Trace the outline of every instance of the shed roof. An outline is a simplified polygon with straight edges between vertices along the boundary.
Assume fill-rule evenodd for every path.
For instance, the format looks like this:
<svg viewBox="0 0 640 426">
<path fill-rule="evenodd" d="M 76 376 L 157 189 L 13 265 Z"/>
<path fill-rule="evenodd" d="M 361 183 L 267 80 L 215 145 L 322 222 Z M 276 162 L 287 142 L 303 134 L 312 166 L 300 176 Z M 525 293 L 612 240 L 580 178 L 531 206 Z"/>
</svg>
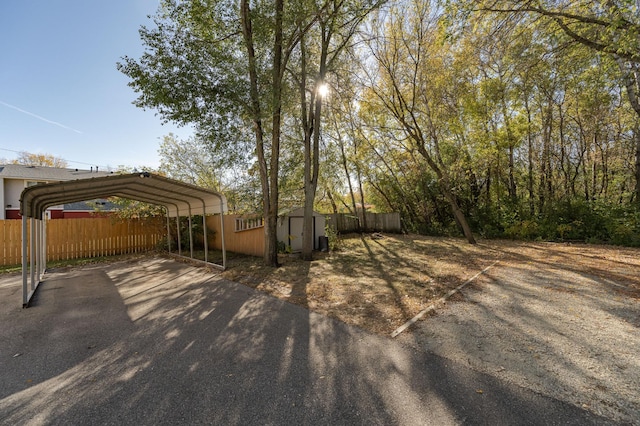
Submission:
<svg viewBox="0 0 640 426">
<path fill-rule="evenodd" d="M 279 212 L 278 216 L 281 217 L 304 217 L 304 207 L 297 207 L 287 210 L 283 210 Z M 314 217 L 321 216 L 325 216 L 325 215 L 314 210 L 313 211 L 313 215 Z"/>
<path fill-rule="evenodd" d="M 180 216 L 224 213 L 227 209 L 226 199 L 223 194 L 171 179 L 158 175 L 143 172 L 130 174 L 119 174 L 74 180 L 57 183 L 41 184 L 26 188 L 21 194 L 21 215 L 41 219 L 48 207 L 62 204 L 114 196 L 165 206 L 170 217 Z"/>
</svg>

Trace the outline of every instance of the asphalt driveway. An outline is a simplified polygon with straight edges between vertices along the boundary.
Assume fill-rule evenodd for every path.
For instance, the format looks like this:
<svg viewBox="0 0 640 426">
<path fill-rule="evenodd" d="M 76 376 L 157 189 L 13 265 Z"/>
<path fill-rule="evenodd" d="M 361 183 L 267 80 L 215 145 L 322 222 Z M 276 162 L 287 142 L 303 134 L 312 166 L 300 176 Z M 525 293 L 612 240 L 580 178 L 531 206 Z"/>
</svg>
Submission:
<svg viewBox="0 0 640 426">
<path fill-rule="evenodd" d="M 203 269 L 162 258 L 147 259 L 49 272 L 30 309 L 21 309 L 20 276 L 0 277 L 0 424 L 70 424 L 320 424 L 441 425 L 464 424 L 609 424 L 606 420 L 566 403 L 538 394 L 495 377 L 474 371 L 458 362 L 407 347 L 388 338 L 375 336 L 232 282 L 226 281 Z"/>
<path fill-rule="evenodd" d="M 567 402 L 623 424 L 640 424 L 640 293 L 630 277 L 636 278 L 640 271 L 625 267 L 602 270 L 572 264 L 576 257 L 562 258 L 558 256 L 552 261 L 544 262 L 522 258 L 501 263 L 488 271 L 458 295 L 457 301 L 437 310 L 437 314 L 419 322 L 414 330 L 399 337 L 400 341 L 424 351 L 436 354 L 506 381 Z"/>
</svg>

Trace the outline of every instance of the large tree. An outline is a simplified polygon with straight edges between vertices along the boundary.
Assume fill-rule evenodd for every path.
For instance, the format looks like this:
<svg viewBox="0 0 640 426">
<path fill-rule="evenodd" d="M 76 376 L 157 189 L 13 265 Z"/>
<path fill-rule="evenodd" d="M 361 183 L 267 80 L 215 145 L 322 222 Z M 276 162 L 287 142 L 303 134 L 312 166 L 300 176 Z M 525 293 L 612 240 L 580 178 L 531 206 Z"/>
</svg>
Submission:
<svg viewBox="0 0 640 426">
<path fill-rule="evenodd" d="M 330 91 L 329 87 L 331 83 L 335 84 L 343 77 L 335 73 L 336 67 L 346 50 L 351 48 L 352 41 L 362 22 L 370 12 L 384 2 L 384 0 L 315 0 L 310 3 L 312 13 L 307 20 L 299 19 L 300 32 L 304 33 L 303 28 L 311 28 L 301 39 L 296 58 L 299 67 L 293 69 L 292 77 L 297 83 L 300 102 L 300 121 L 304 143 L 304 214 L 302 252 L 302 259 L 311 260 L 314 245 L 313 236 L 313 213 L 319 174 L 322 107 L 324 99 Z M 315 26 L 308 25 L 315 20 Z"/>
<path fill-rule="evenodd" d="M 437 177 L 439 187 L 464 235 L 471 244 L 475 244 L 475 239 L 456 193 L 455 184 L 450 171 L 455 157 L 445 155 L 446 151 L 454 149 L 455 142 L 449 127 L 451 116 L 455 114 L 455 98 L 449 97 L 445 70 L 449 65 L 445 46 L 442 42 L 438 28 L 439 13 L 427 2 L 412 0 L 391 8 L 388 14 L 381 14 L 378 21 L 374 21 L 367 44 L 375 61 L 370 65 L 368 77 L 369 109 L 383 109 L 389 117 L 379 124 L 384 127 L 395 126 L 397 138 L 407 151 L 418 153 Z"/>
<path fill-rule="evenodd" d="M 504 15 L 532 14 L 547 20 L 549 24 L 554 25 L 571 40 L 599 53 L 608 55 L 616 61 L 620 70 L 621 84 L 625 89 L 631 106 L 637 115 L 640 123 L 640 17 L 637 0 L 598 0 L 588 1 L 556 0 L 484 0 L 471 3 L 452 0 L 448 2 L 456 6 L 452 10 L 461 10 L 466 13 L 473 12 L 480 12 Z M 635 184 L 634 197 L 636 202 L 640 204 L 640 124 L 634 130 L 635 148 Z"/>
<path fill-rule="evenodd" d="M 160 159 L 160 170 L 170 178 L 180 180 L 195 185 L 216 190 L 220 190 L 221 182 L 218 169 L 212 160 L 207 146 L 201 140 L 194 136 L 182 140 L 171 133 L 162 138 L 158 151 Z"/>
<path fill-rule="evenodd" d="M 278 266 L 276 229 L 278 209 L 278 185 L 284 82 L 285 70 L 292 52 L 298 44 L 301 36 L 308 28 L 295 25 L 296 16 L 304 12 L 304 2 L 277 0 L 273 2 L 259 2 L 224 0 L 163 0 L 154 20 L 154 28 L 141 27 L 140 35 L 146 51 L 139 60 L 125 56 L 117 68 L 132 79 L 129 85 L 140 95 L 134 103 L 139 107 L 156 109 L 164 120 L 195 125 L 198 134 L 220 152 L 253 151 L 261 183 L 263 211 L 265 218 L 265 264 Z M 249 144 L 248 134 L 252 134 L 253 144 Z"/>
<path fill-rule="evenodd" d="M 62 158 L 56 156 L 51 154 L 45 153 L 31 153 L 24 151 L 20 151 L 16 159 L 12 160 L 12 163 L 17 164 L 33 166 L 55 167 L 60 168 L 64 168 L 68 166 L 67 161 Z"/>
</svg>

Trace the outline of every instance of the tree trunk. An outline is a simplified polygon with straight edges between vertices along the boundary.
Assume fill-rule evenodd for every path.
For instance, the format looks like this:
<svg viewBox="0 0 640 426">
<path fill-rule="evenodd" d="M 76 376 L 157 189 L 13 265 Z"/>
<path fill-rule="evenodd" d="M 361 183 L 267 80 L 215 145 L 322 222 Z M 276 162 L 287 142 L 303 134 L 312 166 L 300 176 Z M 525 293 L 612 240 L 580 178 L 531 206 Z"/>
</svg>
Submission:
<svg viewBox="0 0 640 426">
<path fill-rule="evenodd" d="M 635 145 L 636 150 L 635 155 L 635 179 L 634 200 L 636 204 L 640 205 L 640 127 L 636 127 L 634 131 Z"/>
<path fill-rule="evenodd" d="M 451 189 L 449 179 L 445 172 L 437 165 L 425 148 L 420 142 L 417 147 L 419 152 L 427 162 L 427 163 L 436 174 L 443 194 L 449 203 L 453 214 L 467 240 L 471 244 L 476 244 L 476 241 L 464 214 L 460 208 L 454 193 Z M 413 132 L 414 138 L 417 135 Z"/>
<path fill-rule="evenodd" d="M 352 214 L 357 214 L 357 209 L 353 187 L 350 175 L 348 168 L 348 164 L 346 154 L 344 147 L 344 141 L 339 133 L 339 142 L 341 154 L 342 165 L 345 173 L 345 177 L 347 181 L 349 192 L 352 204 Z"/>
<path fill-rule="evenodd" d="M 251 107 L 252 111 L 256 141 L 256 153 L 258 160 L 263 199 L 263 207 L 265 218 L 265 234 L 264 261 L 266 265 L 278 267 L 277 236 L 278 186 L 279 152 L 281 108 L 280 104 L 282 75 L 282 16 L 284 5 L 282 0 L 276 0 L 276 12 L 273 69 L 272 79 L 273 103 L 271 152 L 268 167 L 265 153 L 264 132 L 262 121 L 262 112 L 258 87 L 257 62 L 254 45 L 250 7 L 248 0 L 242 0 L 240 6 L 240 14 L 243 37 L 248 57 Z"/>
<path fill-rule="evenodd" d="M 528 157 L 528 171 L 527 186 L 529 197 L 529 213 L 532 218 L 535 213 L 535 205 L 534 180 L 533 141 L 532 128 L 531 111 L 529 105 L 528 99 L 525 97 L 525 106 L 527 114 L 527 135 Z"/>
<path fill-rule="evenodd" d="M 504 119 L 507 132 L 508 146 L 508 192 L 510 201 L 513 206 L 517 203 L 517 190 L 514 170 L 515 166 L 514 155 L 516 141 L 512 129 L 510 117 L 507 108 L 507 103 L 504 92 L 502 92 L 502 112 Z"/>
<path fill-rule="evenodd" d="M 361 202 L 362 212 L 362 221 L 358 223 L 360 223 L 361 230 L 366 231 L 368 227 L 366 215 L 365 200 L 363 188 L 362 183 L 362 178 L 359 166 L 356 166 L 358 182 L 359 193 Z M 357 211 L 356 214 L 357 216 Z"/>
<path fill-rule="evenodd" d="M 273 92 L 272 103 L 273 108 L 272 123 L 272 131 L 270 169 L 270 200 L 267 224 L 268 230 L 268 237 L 265 241 L 265 262 L 271 266 L 279 267 L 278 258 L 277 221 L 279 197 L 278 181 L 279 173 L 280 140 L 281 126 L 281 102 L 282 82 L 284 74 L 283 55 L 283 24 L 284 0 L 276 0 L 275 3 L 274 54 L 272 76 L 272 88 Z"/>
<path fill-rule="evenodd" d="M 638 120 L 640 121 L 640 100 L 639 96 L 640 86 L 640 64 L 636 63 L 628 63 L 618 56 L 614 56 L 618 64 L 623 76 L 624 83 L 630 104 L 638 116 Z M 640 205 L 640 135 L 637 129 L 634 133 L 635 143 L 635 168 L 634 172 L 635 180 L 635 185 L 633 197 L 638 205 Z"/>
<path fill-rule="evenodd" d="M 319 150 L 321 125 L 322 97 L 318 92 L 320 84 L 324 83 L 326 72 L 326 67 L 328 47 L 328 40 L 326 36 L 325 29 L 323 27 L 322 36 L 322 47 L 318 74 L 311 97 L 311 106 L 309 110 L 310 119 L 308 123 L 311 131 L 305 139 L 304 150 L 305 161 L 304 170 L 304 177 L 305 181 L 304 190 L 305 199 L 304 204 L 304 210 L 302 244 L 302 259 L 311 261 L 313 257 L 314 239 L 314 224 L 313 209 L 317 186 L 319 171 Z"/>
<path fill-rule="evenodd" d="M 338 214 L 338 208 L 334 198 L 329 188 L 326 188 L 325 190 L 328 198 L 329 198 L 332 209 L 332 213 L 334 214 Z"/>
<path fill-rule="evenodd" d="M 508 148 L 509 158 L 508 162 L 509 174 L 508 179 L 509 177 L 509 186 L 508 191 L 511 203 L 514 205 L 517 203 L 517 190 L 515 178 L 514 173 L 514 168 L 515 163 L 514 158 L 514 148 L 511 144 Z"/>
</svg>

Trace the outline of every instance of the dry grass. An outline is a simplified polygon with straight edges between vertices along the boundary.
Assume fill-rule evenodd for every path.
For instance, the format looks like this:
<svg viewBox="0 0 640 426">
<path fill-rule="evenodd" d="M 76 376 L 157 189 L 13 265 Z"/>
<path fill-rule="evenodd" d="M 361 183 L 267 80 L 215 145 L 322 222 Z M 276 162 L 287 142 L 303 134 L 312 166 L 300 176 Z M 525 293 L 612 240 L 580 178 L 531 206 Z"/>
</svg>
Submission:
<svg viewBox="0 0 640 426">
<path fill-rule="evenodd" d="M 463 239 L 429 237 L 414 235 L 386 235 L 381 239 L 374 239 L 369 235 L 349 235 L 341 238 L 339 250 L 328 253 L 316 253 L 314 262 L 306 262 L 293 255 L 280 255 L 281 268 L 264 267 L 259 258 L 239 257 L 231 259 L 225 277 L 348 323 L 376 333 L 388 334 L 449 291 L 496 261 L 500 264 L 516 263 L 523 268 L 528 264 L 546 264 L 550 268 L 560 263 L 575 269 L 618 282 L 625 281 L 627 296 L 640 297 L 640 250 L 616 247 L 504 241 L 481 241 L 476 245 L 469 245 Z"/>
</svg>

